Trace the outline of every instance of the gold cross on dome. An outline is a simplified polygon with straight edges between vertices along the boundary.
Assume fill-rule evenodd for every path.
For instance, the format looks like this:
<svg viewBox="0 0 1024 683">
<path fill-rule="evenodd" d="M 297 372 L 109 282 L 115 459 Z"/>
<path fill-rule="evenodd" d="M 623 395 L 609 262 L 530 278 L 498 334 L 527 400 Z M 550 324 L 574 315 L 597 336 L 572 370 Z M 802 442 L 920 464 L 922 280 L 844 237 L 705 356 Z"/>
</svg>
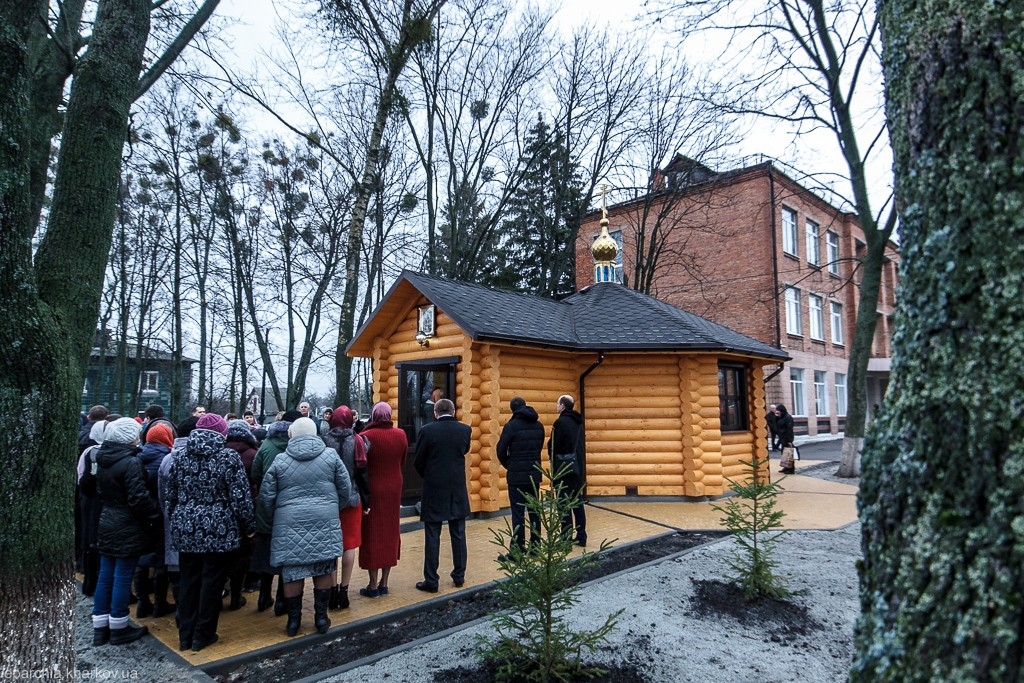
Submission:
<svg viewBox="0 0 1024 683">
<path fill-rule="evenodd" d="M 606 199 L 607 189 L 607 185 L 603 183 L 600 187 L 601 202 L 602 218 L 607 219 Z"/>
</svg>

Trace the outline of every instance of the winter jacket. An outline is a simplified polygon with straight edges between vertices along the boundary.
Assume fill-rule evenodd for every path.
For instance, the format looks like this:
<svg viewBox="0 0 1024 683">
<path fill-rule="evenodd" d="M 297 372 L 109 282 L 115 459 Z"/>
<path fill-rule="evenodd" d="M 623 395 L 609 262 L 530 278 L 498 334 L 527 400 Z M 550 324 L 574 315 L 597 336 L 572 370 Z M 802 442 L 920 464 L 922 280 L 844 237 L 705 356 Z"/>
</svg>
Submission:
<svg viewBox="0 0 1024 683">
<path fill-rule="evenodd" d="M 97 445 L 96 441 L 92 439 L 91 434 L 92 427 L 96 424 L 93 422 L 87 422 L 81 426 L 78 438 L 78 452 L 80 456 L 89 446 Z"/>
<path fill-rule="evenodd" d="M 355 450 L 354 439 L 359 438 L 351 428 L 333 428 L 323 439 L 325 445 L 335 450 L 345 465 L 351 481 L 354 485 L 354 492 L 358 497 L 350 500 L 349 506 L 354 506 L 360 501 L 364 510 L 370 508 L 370 497 L 367 467 L 357 468 L 355 462 Z"/>
<path fill-rule="evenodd" d="M 252 495 L 255 501 L 258 490 L 256 486 L 251 483 L 251 471 L 258 449 L 258 445 L 254 437 L 250 435 L 246 438 L 234 436 L 229 434 L 226 438 L 225 446 L 238 454 L 242 462 L 247 478 L 250 482 L 250 488 Z"/>
<path fill-rule="evenodd" d="M 284 421 L 277 421 L 270 425 L 267 436 L 260 447 L 255 457 L 250 475 L 251 482 L 259 492 L 263 478 L 278 455 L 284 451 L 288 443 L 288 431 L 292 422 Z M 272 521 L 270 515 L 263 506 L 257 504 L 255 512 L 256 528 L 257 533 L 270 534 L 272 529 Z"/>
<path fill-rule="evenodd" d="M 151 497 L 146 485 L 146 474 L 142 462 L 136 457 L 138 450 L 134 445 L 107 441 L 97 449 L 95 456 L 98 467 L 95 484 L 98 497 L 102 503 L 97 536 L 97 549 L 101 554 L 121 558 L 137 557 L 151 551 L 154 539 L 153 528 L 159 529 L 162 524 L 162 518 L 155 499 Z"/>
<path fill-rule="evenodd" d="M 497 447 L 498 460 L 507 471 L 507 482 L 509 486 L 528 487 L 539 484 L 541 477 L 540 471 L 535 467 L 541 462 L 540 454 L 544 444 L 545 433 L 543 425 L 539 421 L 537 412 L 531 406 L 523 406 L 516 411 L 503 429 Z"/>
<path fill-rule="evenodd" d="M 275 459 L 264 477 L 259 493 L 260 507 L 267 509 L 272 521 L 271 564 L 275 566 L 301 565 L 338 558 L 343 552 L 339 510 L 348 506 L 353 490 L 346 468 L 334 449 L 327 447 L 318 435 L 309 434 L 296 437 L 290 440 L 284 453 Z"/>
<path fill-rule="evenodd" d="M 253 504 L 248 483 L 241 460 L 235 452 L 224 447 L 224 436 L 212 430 L 196 429 L 188 437 L 187 447 L 182 452 L 176 452 L 166 481 L 165 492 L 166 509 L 170 522 L 173 547 L 179 552 L 200 553 L 227 552 L 239 548 L 242 537 L 254 531 Z"/>
<path fill-rule="evenodd" d="M 792 446 L 794 439 L 794 425 L 792 416 L 788 413 L 784 407 L 778 407 L 779 413 L 776 423 L 776 432 L 783 447 Z"/>
<path fill-rule="evenodd" d="M 564 409 L 554 423 L 548 445 L 549 459 L 553 470 L 555 470 L 554 456 L 572 453 L 576 454 L 577 467 L 581 469 L 584 465 L 584 448 L 582 427 L 583 419 L 577 411 L 570 409 Z M 570 487 L 579 488 L 581 477 L 570 475 L 566 482 Z"/>
<path fill-rule="evenodd" d="M 147 443 L 142 447 L 139 457 L 145 468 L 147 475 L 147 488 L 155 501 L 158 501 L 158 477 L 160 466 L 165 456 L 170 453 L 170 449 L 162 444 L 154 443 Z"/>
<path fill-rule="evenodd" d="M 174 546 L 170 530 L 170 522 L 166 502 L 166 490 L 167 482 L 174 459 L 179 454 L 187 447 L 188 437 L 179 437 L 174 440 L 172 450 L 163 460 L 158 471 L 158 497 L 160 508 L 163 513 L 165 530 L 164 539 L 164 561 L 167 566 L 176 566 L 180 563 L 178 553 Z"/>
</svg>

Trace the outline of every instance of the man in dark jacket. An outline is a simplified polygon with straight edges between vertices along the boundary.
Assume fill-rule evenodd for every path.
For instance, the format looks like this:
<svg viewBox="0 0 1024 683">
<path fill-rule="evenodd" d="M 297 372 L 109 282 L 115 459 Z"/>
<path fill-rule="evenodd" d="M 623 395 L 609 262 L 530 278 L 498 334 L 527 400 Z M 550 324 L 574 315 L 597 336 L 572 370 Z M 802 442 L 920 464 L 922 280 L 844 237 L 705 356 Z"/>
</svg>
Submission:
<svg viewBox="0 0 1024 683">
<path fill-rule="evenodd" d="M 795 472 L 794 461 L 794 432 L 793 419 L 783 404 L 776 405 L 776 428 L 779 440 L 782 448 L 781 465 L 780 472 L 786 474 L 792 474 Z"/>
<path fill-rule="evenodd" d="M 770 404 L 766 416 L 767 427 L 769 432 L 769 450 L 778 450 L 778 435 L 777 426 L 778 418 L 776 412 L 776 404 Z"/>
<path fill-rule="evenodd" d="M 575 518 L 575 543 L 585 548 L 587 537 L 585 511 L 583 501 L 579 498 L 584 483 L 583 460 L 583 418 L 574 408 L 574 399 L 568 395 L 563 395 L 558 399 L 557 408 L 559 416 L 553 425 L 549 447 L 549 457 L 556 474 L 564 468 L 559 493 L 560 497 L 576 496 L 576 504 L 563 520 L 562 525 L 563 533 L 568 535 L 573 528 L 573 518 Z"/>
<path fill-rule="evenodd" d="M 424 524 L 425 538 L 423 580 L 415 584 L 416 589 L 432 593 L 437 592 L 439 580 L 438 571 L 441 522 L 447 522 L 451 541 L 454 568 L 450 575 L 456 587 L 464 585 L 467 560 L 467 547 L 464 521 L 470 514 L 469 499 L 465 481 L 465 455 L 469 452 L 472 429 L 456 420 L 454 404 L 449 399 L 438 399 L 433 407 L 433 422 L 426 424 L 418 435 L 415 452 L 414 467 L 423 479 L 423 493 L 421 507 L 421 519 Z"/>
<path fill-rule="evenodd" d="M 515 397 L 509 402 L 513 416 L 504 427 L 497 446 L 497 453 L 500 464 L 507 470 L 507 481 L 515 543 L 522 552 L 525 548 L 526 493 L 536 494 L 541 478 L 539 467 L 545 435 L 543 426 L 539 421 L 537 412 L 520 397 Z M 539 519 L 530 513 L 531 543 L 539 538 Z"/>
</svg>

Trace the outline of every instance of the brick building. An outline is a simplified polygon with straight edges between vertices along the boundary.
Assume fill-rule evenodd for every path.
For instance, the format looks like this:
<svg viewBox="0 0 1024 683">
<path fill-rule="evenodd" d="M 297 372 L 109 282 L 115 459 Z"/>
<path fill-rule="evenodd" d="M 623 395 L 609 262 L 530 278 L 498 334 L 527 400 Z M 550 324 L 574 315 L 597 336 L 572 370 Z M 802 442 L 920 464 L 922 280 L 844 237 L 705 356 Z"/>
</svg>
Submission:
<svg viewBox="0 0 1024 683">
<path fill-rule="evenodd" d="M 620 245 L 620 275 L 622 283 L 784 350 L 793 359 L 783 366 L 765 367 L 767 401 L 784 403 L 794 416 L 797 434 L 837 433 L 845 429 L 848 358 L 858 304 L 859 260 L 867 248 L 857 215 L 837 208 L 792 179 L 770 161 L 721 173 L 679 155 L 663 170 L 654 192 L 608 207 L 611 235 Z M 887 386 L 899 255 L 896 244 L 888 244 L 877 311 L 878 323 L 868 370 L 868 407 L 880 404 Z M 599 211 L 584 218 L 576 247 L 578 289 L 594 281 L 589 247 L 599 233 Z"/>
</svg>

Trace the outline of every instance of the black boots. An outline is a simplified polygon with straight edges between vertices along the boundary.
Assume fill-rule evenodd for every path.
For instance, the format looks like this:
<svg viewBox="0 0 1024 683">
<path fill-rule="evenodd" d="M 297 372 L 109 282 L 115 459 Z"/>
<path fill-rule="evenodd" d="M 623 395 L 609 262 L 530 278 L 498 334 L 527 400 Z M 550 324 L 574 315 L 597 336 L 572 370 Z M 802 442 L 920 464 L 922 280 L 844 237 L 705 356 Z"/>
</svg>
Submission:
<svg viewBox="0 0 1024 683">
<path fill-rule="evenodd" d="M 135 626 L 129 623 L 126 627 L 116 629 L 110 628 L 109 644 L 114 645 L 120 645 L 130 643 L 138 640 L 148 633 L 148 628 L 145 626 Z"/>
<path fill-rule="evenodd" d="M 258 600 L 257 605 L 257 611 L 262 612 L 266 610 L 274 604 L 274 600 L 271 594 L 273 579 L 273 574 L 261 574 Z"/>
<path fill-rule="evenodd" d="M 105 627 L 94 628 L 94 633 L 93 646 L 101 646 L 107 644 L 110 639 L 110 631 L 109 626 L 103 626 Z"/>
<path fill-rule="evenodd" d="M 330 596 L 329 609 L 333 610 L 340 609 L 344 609 L 349 607 L 350 603 L 348 595 L 348 586 L 336 585 L 334 588 L 330 589 L 331 593 Z"/>
<path fill-rule="evenodd" d="M 153 615 L 153 605 L 150 599 L 150 594 L 153 590 L 153 580 L 149 575 L 149 568 L 143 567 L 138 569 L 136 576 L 136 592 L 138 596 L 138 601 L 136 609 L 136 618 L 146 618 Z"/>
<path fill-rule="evenodd" d="M 293 637 L 297 635 L 301 625 L 302 607 L 302 595 L 294 597 L 283 598 L 283 600 L 288 617 L 286 625 L 286 633 L 289 637 Z"/>
<path fill-rule="evenodd" d="M 325 589 L 314 589 L 314 611 L 315 617 L 314 624 L 318 633 L 322 634 L 326 634 L 331 624 L 328 614 L 329 603 L 331 595 L 333 589 L 327 588 Z"/>
<path fill-rule="evenodd" d="M 280 575 L 278 575 L 278 584 L 276 597 L 274 605 L 274 610 L 275 616 L 281 616 L 287 613 L 288 611 L 286 600 L 283 591 L 283 582 Z"/>
<path fill-rule="evenodd" d="M 167 598 L 170 582 L 167 572 L 162 572 L 153 579 L 154 593 L 153 616 L 159 618 L 176 612 L 176 605 L 169 602 Z"/>
</svg>

